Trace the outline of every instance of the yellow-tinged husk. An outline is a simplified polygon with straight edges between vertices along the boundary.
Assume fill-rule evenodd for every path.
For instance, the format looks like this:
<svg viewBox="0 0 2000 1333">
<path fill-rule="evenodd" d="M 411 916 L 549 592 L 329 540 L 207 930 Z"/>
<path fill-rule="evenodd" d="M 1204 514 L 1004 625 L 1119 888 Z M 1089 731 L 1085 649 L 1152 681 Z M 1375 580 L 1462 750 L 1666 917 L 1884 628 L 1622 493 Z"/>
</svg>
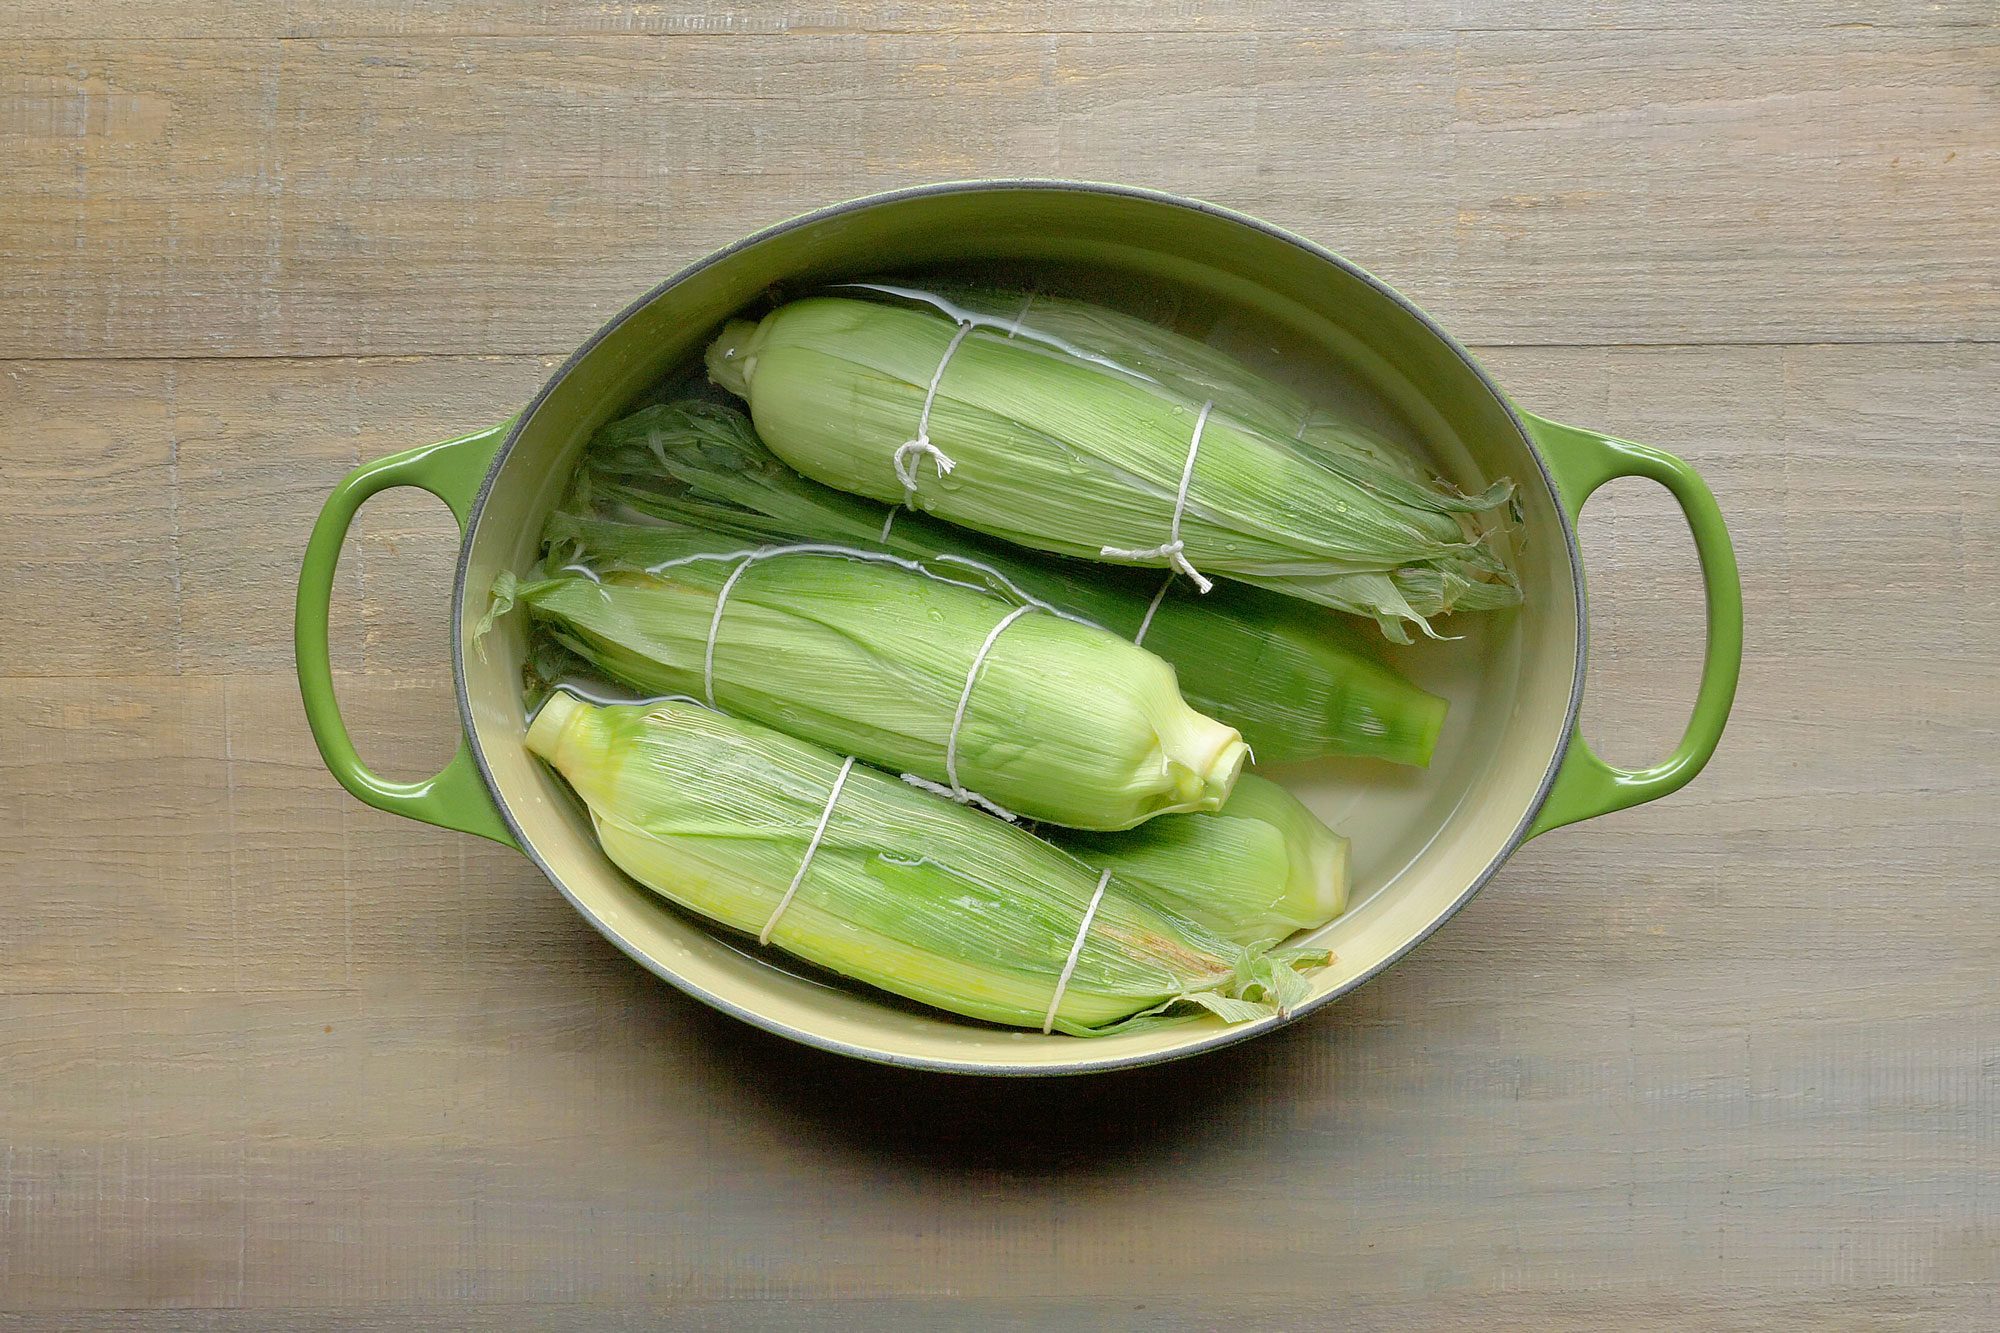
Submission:
<svg viewBox="0 0 2000 1333">
<path fill-rule="evenodd" d="M 598 707 L 557 692 L 528 729 L 528 747 L 555 767 L 588 806 L 605 853 L 637 881 L 689 909 L 747 934 L 768 931 L 770 943 L 842 975 L 965 1016 L 1016 1026 L 1042 1027 L 1054 999 L 1053 1029 L 1088 1036 L 1133 1021 L 1165 1021 L 1168 1008 L 1200 1007 L 1233 1022 L 1268 1016 L 1305 993 L 1297 969 L 1325 961 L 1324 953 L 1243 948 L 1130 893 L 1112 879 L 1091 911 L 1101 873 L 1027 832 L 854 764 L 841 781 L 842 761 L 819 747 L 685 703 Z M 771 917 L 796 877 L 797 891 L 774 922 Z"/>
</svg>

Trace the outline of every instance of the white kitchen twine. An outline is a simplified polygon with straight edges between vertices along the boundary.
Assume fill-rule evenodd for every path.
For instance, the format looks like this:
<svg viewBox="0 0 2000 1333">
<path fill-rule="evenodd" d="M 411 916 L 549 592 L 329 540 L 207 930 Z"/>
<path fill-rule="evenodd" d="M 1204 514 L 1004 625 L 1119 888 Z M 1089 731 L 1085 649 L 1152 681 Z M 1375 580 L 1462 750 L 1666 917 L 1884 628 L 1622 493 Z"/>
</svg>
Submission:
<svg viewBox="0 0 2000 1333">
<path fill-rule="evenodd" d="M 768 945 L 780 917 L 790 905 L 802 882 L 825 833 L 831 814 L 849 773 L 856 761 L 852 756 L 845 759 L 837 776 L 796 873 L 759 935 L 759 943 Z"/>
<path fill-rule="evenodd" d="M 958 781 L 956 766 L 957 743 L 975 681 L 997 638 L 1014 620 L 1034 610 L 1063 615 L 1044 603 L 1032 601 L 1013 610 L 990 631 L 974 658 L 956 708 L 947 743 L 947 773 L 951 785 L 937 784 L 912 773 L 901 774 L 904 782 L 964 804 L 975 805 L 1007 821 L 1016 822 L 1020 816 L 987 798 L 964 788 Z M 727 600 L 736 583 L 752 564 L 768 557 L 800 553 L 835 554 L 863 560 L 889 562 L 919 573 L 931 574 L 920 564 L 891 556 L 832 545 L 805 543 L 788 546 L 770 547 L 746 553 L 719 589 L 704 649 L 704 696 L 708 706 L 719 711 L 714 688 L 714 663 L 716 643 Z M 663 562 L 656 570 L 695 560 L 715 559 L 710 554 Z"/>
<path fill-rule="evenodd" d="M 924 455 L 931 457 L 939 475 L 950 474 L 956 464 L 929 439 L 928 426 L 934 402 L 945 370 L 952 356 L 974 327 L 972 321 L 963 321 L 959 326 L 949 342 L 929 383 L 922 407 L 916 437 L 897 447 L 892 459 L 894 471 L 905 492 L 905 503 L 914 509 L 917 487 L 918 467 Z"/>
<path fill-rule="evenodd" d="M 1203 404 L 1194 427 L 1172 515 L 1168 543 L 1152 548 L 1130 549 L 1102 546 L 1101 555 L 1136 560 L 1166 558 L 1174 568 L 1187 575 L 1204 595 L 1213 587 L 1212 582 L 1201 574 L 1185 556 L 1185 544 L 1181 537 L 1181 523 L 1186 506 L 1192 473 L 1207 421 L 1214 405 L 1212 400 Z"/>
<path fill-rule="evenodd" d="M 946 771 L 951 793 L 956 800 L 965 801 L 969 794 L 960 782 L 956 767 L 958 737 L 966 714 L 970 697 L 986 657 L 1003 631 L 1020 618 L 1036 608 L 1022 605 L 1010 612 L 997 623 L 987 636 L 973 660 L 958 702 L 948 739 L 946 754 Z"/>
<path fill-rule="evenodd" d="M 931 781 L 913 773 L 906 773 L 900 775 L 902 781 L 917 788 L 953 801 L 978 807 L 999 818 L 1011 823 L 1019 822 L 1020 816 L 975 792 L 968 791 L 960 793 L 945 785 Z"/>
<path fill-rule="evenodd" d="M 714 685 L 714 661 L 717 636 L 728 596 L 736 583 L 752 564 L 767 555 L 782 553 L 789 548 L 771 548 L 749 553 L 728 576 L 718 593 L 707 636 L 704 657 L 704 694 L 708 708 L 717 709 Z"/>
<path fill-rule="evenodd" d="M 1005 335 L 1010 340 L 1019 334 L 1030 309 L 1036 298 L 1037 293 L 1030 292 Z"/>
<path fill-rule="evenodd" d="M 1170 570 L 1149 603 L 1137 631 L 1132 640 L 1134 646 L 1141 646 L 1159 607 L 1177 575 L 1177 571 Z"/>
<path fill-rule="evenodd" d="M 883 543 L 887 542 L 895 519 L 900 511 L 899 507 L 891 506 L 886 515 L 878 540 Z"/>
<path fill-rule="evenodd" d="M 1094 893 L 1087 907 L 1052 996 L 1041 1030 L 1045 1036 L 1051 1033 L 1058 1008 L 1076 967 L 1087 935 L 1102 900 L 1112 873 L 1108 868 L 1102 872 Z"/>
<path fill-rule="evenodd" d="M 870 563 L 888 564 L 925 576 L 990 594 L 995 583 L 1023 605 L 1019 609 L 1043 611 L 1076 623 L 1098 628 L 1095 623 L 1062 611 L 1027 593 L 990 566 L 950 553 L 939 553 L 936 562 L 961 564 L 989 578 L 994 582 L 965 582 L 947 577 L 924 563 L 885 552 L 828 543 L 798 543 L 731 552 L 706 552 L 673 558 L 645 568 L 656 575 L 688 564 L 735 559 L 740 561 L 719 590 L 710 623 L 704 653 L 704 698 L 709 707 L 719 709 L 714 693 L 714 658 L 723 615 L 730 592 L 751 564 L 768 558 L 798 554 L 828 555 Z M 906 775 L 905 779 L 980 805 L 1011 821 L 1014 815 L 972 793 L 960 794 Z"/>
</svg>

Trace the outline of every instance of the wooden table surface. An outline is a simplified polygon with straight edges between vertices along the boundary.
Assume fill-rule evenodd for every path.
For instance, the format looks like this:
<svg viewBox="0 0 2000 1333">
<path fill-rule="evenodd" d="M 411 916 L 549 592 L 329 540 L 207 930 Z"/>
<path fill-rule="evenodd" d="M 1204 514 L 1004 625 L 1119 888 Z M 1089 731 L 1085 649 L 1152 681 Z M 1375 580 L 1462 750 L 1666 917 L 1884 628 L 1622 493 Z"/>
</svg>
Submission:
<svg viewBox="0 0 2000 1333">
<path fill-rule="evenodd" d="M 2000 1297 L 2000 51 L 1992 1 L 1413 0 L 1408 4 L 775 4 L 154 0 L 99 6 L 11 0 L 0 15 L 0 1328 L 548 1327 L 1021 1325 L 1995 1327 Z M 988 1083 L 889 1072 L 803 1051 L 711 1014 L 626 963 L 516 854 L 363 809 L 326 777 L 304 728 L 291 668 L 289 603 L 307 526 L 332 484 L 359 461 L 500 419 L 606 316 L 675 267 L 751 229 L 814 205 L 931 178 L 1016 174 L 1118 179 L 1220 200 L 1316 237 L 1403 287 L 1480 353 L 1526 406 L 1680 452 L 1713 482 L 1737 535 L 1751 628 L 1735 723 L 1708 773 L 1679 797 L 1535 841 L 1418 953 L 1326 1014 L 1222 1056 L 1099 1081 Z M 440 506 L 400 495 L 372 505 L 346 552 L 335 609 L 340 689 L 366 754 L 392 773 L 429 773 L 454 744 L 440 634 L 455 537 Z M 1691 701 L 1700 617 L 1691 546 L 1662 492 L 1623 483 L 1585 515 L 1596 605 L 1588 732 L 1617 759 L 1663 754 Z"/>
</svg>

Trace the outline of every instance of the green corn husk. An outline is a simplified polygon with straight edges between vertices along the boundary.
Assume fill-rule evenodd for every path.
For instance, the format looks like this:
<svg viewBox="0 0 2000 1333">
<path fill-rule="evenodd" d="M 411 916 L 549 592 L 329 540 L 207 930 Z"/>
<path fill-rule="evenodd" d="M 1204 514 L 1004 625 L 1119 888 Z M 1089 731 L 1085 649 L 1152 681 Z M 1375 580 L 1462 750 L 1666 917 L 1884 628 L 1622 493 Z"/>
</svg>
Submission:
<svg viewBox="0 0 2000 1333">
<path fill-rule="evenodd" d="M 1102 834 L 1051 830 L 1044 835 L 1092 867 L 1112 870 L 1117 882 L 1133 895 L 1162 906 L 1240 944 L 1273 944 L 1301 930 L 1317 929 L 1345 911 L 1349 893 L 1349 840 L 1331 831 L 1284 787 L 1251 774 L 1243 774 L 1225 805 L 1216 812 L 1168 816 L 1127 832 Z"/>
<path fill-rule="evenodd" d="M 546 702 L 528 732 L 527 746 L 557 770 L 587 805 L 606 855 L 641 885 L 702 916 L 753 936 L 763 931 L 796 876 L 799 888 L 769 933 L 768 942 L 843 976 L 968 1018 L 1041 1029 L 1101 874 L 1022 829 L 930 795 L 862 765 L 852 767 L 827 813 L 842 762 L 820 747 L 686 703 L 596 707 L 559 692 Z M 1237 946 L 1125 893 L 1113 880 L 1101 898 L 1050 1026 L 1079 1037 L 1126 1029 L 1173 1008 L 1200 1007 L 1233 1022 L 1268 1017 L 1298 1002 L 1309 990 L 1297 969 L 1326 962 L 1326 953 Z M 805 860 L 824 813 L 824 833 Z"/>
<path fill-rule="evenodd" d="M 989 646 L 969 696 L 964 686 L 982 645 L 1012 609 L 981 591 L 918 572 L 905 563 L 834 548 L 744 547 L 702 532 L 656 530 L 647 552 L 654 570 L 607 567 L 605 573 L 556 571 L 524 584 L 505 574 L 496 589 L 496 614 L 521 603 L 563 643 L 616 679 L 647 694 L 705 698 L 712 661 L 714 706 L 939 785 L 954 780 L 947 752 L 956 720 L 956 781 L 990 808 L 1076 828 L 1123 829 L 1163 813 L 1217 809 L 1248 757 L 1239 733 L 1187 706 L 1166 663 L 1102 630 L 1038 609 L 1016 618 Z M 719 622 L 715 610 L 725 583 L 730 588 Z"/>
<path fill-rule="evenodd" d="M 1013 602 L 1035 598 L 1128 639 L 1136 635 L 1162 582 L 1160 573 L 1073 562 L 1030 552 L 917 514 L 857 498 L 798 475 L 767 450 L 740 409 L 689 399 L 643 410 L 605 426 L 591 444 L 578 500 L 651 521 L 696 527 L 759 542 L 832 542 L 920 561 L 937 573 L 977 580 Z M 1221 585 L 1205 597 L 1177 579 L 1162 597 L 1143 638 L 1145 648 L 1173 665 L 1189 704 L 1238 728 L 1261 762 L 1274 763 L 1341 755 L 1423 766 L 1429 763 L 1447 703 L 1412 684 L 1380 662 L 1354 626 L 1313 606 L 1240 585 Z M 552 520 L 548 536 L 644 567 L 664 558 L 656 531 L 642 523 L 611 523 L 566 513 Z"/>
<path fill-rule="evenodd" d="M 759 434 L 781 459 L 810 477 L 848 492 L 890 502 L 907 499 L 893 456 L 918 434 L 928 385 L 944 365 L 929 417 L 928 439 L 956 465 L 947 477 L 934 459 L 917 459 L 918 489 L 909 502 L 953 522 L 1038 549 L 1090 559 L 1168 568 L 1167 555 L 1116 555 L 1117 550 L 1150 550 L 1168 541 L 1181 479 L 1204 398 L 1114 367 L 1107 356 L 1082 355 L 985 325 L 964 338 L 946 362 L 957 326 L 933 311 L 838 297 L 816 297 L 786 304 L 756 323 L 733 320 L 709 348 L 708 366 L 715 383 L 747 400 Z M 1519 601 L 1518 587 L 1490 532 L 1482 532 L 1458 496 L 1414 505 L 1382 489 L 1379 467 L 1364 481 L 1342 470 L 1343 455 L 1328 454 L 1245 416 L 1231 399 L 1208 415 L 1179 531 L 1194 568 L 1375 619 L 1389 637 L 1406 642 L 1410 623 L 1431 634 L 1430 617 Z"/>
<path fill-rule="evenodd" d="M 924 288 L 889 282 L 856 282 L 837 285 L 829 293 L 931 308 L 955 323 L 966 321 L 1017 339 L 1041 343 L 1078 357 L 1098 359 L 1132 377 L 1163 384 L 1196 403 L 1212 400 L 1235 416 L 1276 434 L 1291 436 L 1313 411 L 1302 396 L 1264 377 L 1227 354 L 1148 321 L 1087 301 L 1036 291 L 1016 291 L 950 283 L 929 283 Z"/>
<path fill-rule="evenodd" d="M 1466 496 L 1425 472 L 1409 454 L 1379 434 L 1315 407 L 1302 395 L 1266 378 L 1226 353 L 1150 322 L 1085 301 L 1039 292 L 1008 291 L 967 285 L 935 285 L 927 290 L 888 283 L 850 283 L 835 289 L 934 308 L 955 322 L 966 321 L 1121 368 L 1129 374 L 1164 386 L 1193 402 L 1213 401 L 1221 409 L 1280 438 L 1304 442 L 1324 463 L 1354 481 L 1401 503 L 1438 512 L 1484 513 L 1498 508 L 1511 497 L 1512 484 L 1499 481 L 1478 496 Z"/>
<path fill-rule="evenodd" d="M 1128 373 L 1165 387 L 1194 402 L 1208 401 L 1277 438 L 1303 447 L 1299 452 L 1396 504 L 1440 514 L 1480 514 L 1498 509 L 1512 498 L 1512 482 L 1498 481 L 1477 496 L 1467 496 L 1425 471 L 1411 455 L 1380 434 L 1312 405 L 1305 397 L 1262 376 L 1228 354 L 1147 321 L 1085 301 L 1036 292 L 1005 291 L 971 286 L 942 286 L 930 291 L 882 283 L 853 283 L 843 287 L 882 298 L 929 305 L 955 322 L 964 320 L 1124 369 Z M 1456 609 L 1487 609 L 1508 603 L 1509 586 L 1501 583 L 1495 593 L 1468 592 L 1467 597 L 1489 600 L 1491 606 Z"/>
</svg>

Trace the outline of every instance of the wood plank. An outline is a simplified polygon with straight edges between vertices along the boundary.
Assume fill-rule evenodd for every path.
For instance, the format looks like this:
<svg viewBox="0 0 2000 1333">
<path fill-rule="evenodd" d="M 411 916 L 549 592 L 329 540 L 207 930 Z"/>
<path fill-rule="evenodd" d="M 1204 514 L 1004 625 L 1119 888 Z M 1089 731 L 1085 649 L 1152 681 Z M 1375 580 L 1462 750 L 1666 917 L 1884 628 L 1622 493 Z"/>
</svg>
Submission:
<svg viewBox="0 0 2000 1333">
<path fill-rule="evenodd" d="M 85 14 L 56 0 L 22 0 L 0 15 L 0 37 L 23 39 L 317 38 L 367 36 L 540 36 L 581 33 L 700 38 L 781 35 L 799 36 L 1000 33 L 1004 34 L 1313 32 L 1433 28 L 1456 31 L 1525 30 L 1545 33 L 1621 29 L 1669 33 L 1714 23 L 1717 8 L 1704 0 L 1620 0 L 1610 3 L 1533 3 L 1529 0 L 1418 0 L 1387 9 L 1350 0 L 1317 0 L 1313 3 L 1241 3 L 1223 7 L 1162 5 L 1144 0 L 1087 0 L 1054 10 L 1030 0 L 919 4 L 898 0 L 804 6 L 731 3 L 720 0 L 668 6 L 627 0 L 572 7 L 540 0 L 488 0 L 467 4 L 411 4 L 404 0 L 294 0 L 278 6 L 235 0 L 125 3 L 108 13 Z M 1992 23 L 1991 9 L 1973 0 L 1941 0 L 1889 10 L 1857 0 L 1763 0 L 1728 8 L 1727 22 L 1737 28 L 1910 27 L 1982 26 Z"/>
<path fill-rule="evenodd" d="M 0 493 L 0 675 L 53 673 L 87 660 L 105 663 L 107 670 L 172 672 L 179 661 L 182 599 L 176 449 L 167 402 L 167 366 L 80 367 L 54 377 L 33 364 L 0 364 L 0 457 L 6 483 Z"/>
<path fill-rule="evenodd" d="M 0 1330 L 57 1333 L 86 1329 L 108 1333 L 168 1328 L 179 1333 L 263 1333 L 273 1326 L 304 1333 L 391 1330 L 444 1326 L 476 1333 L 492 1330 L 653 1330 L 668 1322 L 706 1329 L 810 1328 L 823 1331 L 934 1330 L 942 1321 L 1004 1331 L 1086 1326 L 1104 1330 L 1226 1327 L 1299 1328 L 1324 1322 L 1332 1299 L 1322 1292 L 1301 1297 L 1235 1296 L 1226 1301 L 1155 1295 L 1118 1303 L 1016 1292 L 990 1298 L 939 1295 L 878 1299 L 810 1299 L 751 1297 L 616 1306 L 549 1302 L 474 1305 L 443 1302 L 377 1303 L 331 1311 L 311 1308 L 93 1311 L 12 1319 L 0 1312 Z M 1640 1291 L 1491 1291 L 1469 1296 L 1416 1295 L 1395 1299 L 1338 1299 L 1340 1326 L 1360 1333 L 1417 1327 L 1449 1333 L 1503 1329 L 1662 1329 L 1678 1333 L 1692 1327 L 1854 1329 L 1933 1333 L 1938 1327 L 1979 1329 L 1993 1323 L 1997 1306 L 1990 1288 L 1976 1282 L 1902 1284 L 1871 1289 L 1834 1286 L 1778 1293 L 1756 1287 L 1693 1291 L 1676 1282 Z"/>
<path fill-rule="evenodd" d="M 1401 284 L 1466 340 L 1522 344 L 1995 338 L 2000 306 L 1984 257 L 2000 244 L 2000 155 L 1991 96 L 1995 28 L 1766 30 L 1713 25 L 1670 33 L 1390 32 L 900 36 L 833 32 L 660 43 L 590 35 L 479 40 L 427 37 L 22 44 L 0 80 L 0 127 L 17 147 L 0 189 L 1 356 L 560 352 L 665 273 L 748 230 L 814 205 L 931 178 L 1027 172 L 1136 180 L 1234 204 L 1326 241 Z M 1159 69 L 1200 70 L 1200 78 L 1162 81 Z"/>
<path fill-rule="evenodd" d="M 0 993 L 191 991 L 347 990 L 392 979 L 402 987 L 451 989 L 472 969 L 489 978 L 504 957 L 539 971 L 551 939 L 595 947 L 595 937 L 524 860 L 495 846 L 476 846 L 360 807 L 331 781 L 311 743 L 290 675 L 9 680 L 0 711 L 0 859 L 8 868 L 0 916 Z M 368 760 L 387 775 L 417 777 L 437 770 L 456 745 L 456 710 L 446 681 L 387 671 L 342 674 L 335 684 Z"/>
<path fill-rule="evenodd" d="M 358 463 L 482 427 L 517 411 L 556 365 L 549 357 L 378 360 L 0 363 L 0 428 L 8 486 L 0 492 L 0 676 L 120 675 L 287 667 L 291 661 L 291 606 L 307 534 L 333 486 Z M 445 649 L 439 642 L 457 544 L 456 524 L 431 497 L 393 491 L 365 506 L 352 531 L 340 573 L 334 617 L 336 662 L 367 671 L 388 654 L 397 670 L 423 669 L 441 681 Z M 56 607 L 75 629 L 59 636 L 45 630 Z"/>
<path fill-rule="evenodd" d="M 330 1307 L 388 1299 L 485 1303 L 943 1300 L 963 1308 L 1040 1301 L 1467 1303 L 1496 1292 L 1537 1306 L 1578 1290 L 1645 1308 L 1694 1270 L 1708 1295 L 1738 1290 L 1757 1303 L 1843 1298 L 1863 1311 L 1908 1299 L 1895 1285 L 1970 1286 L 1991 1273 L 2000 1158 L 1990 1152 L 1991 1045 L 1972 1038 L 1980 1009 L 1957 978 L 1904 971 L 1898 1016 L 1827 974 L 1793 1013 L 1718 1004 L 1682 1010 L 1691 983 L 1744 972 L 1743 962 L 1686 951 L 1678 968 L 1507 998 L 1505 961 L 1424 954 L 1369 988 L 1366 1000 L 1250 1048 L 1166 1070 L 1056 1085 L 926 1079 L 794 1050 L 696 1008 L 644 978 L 605 993 L 578 992 L 553 972 L 527 990 L 474 986 L 449 995 L 23 997 L 0 1002 L 10 1154 L 0 1165 L 6 1305 L 29 1310 L 148 1306 Z M 1780 985 L 1808 983 L 1789 948 L 1769 955 Z M 1520 901 L 1498 892 L 1480 920 L 1449 928 L 1462 938 Z M 1447 976 L 1486 973 L 1477 998 Z"/>
</svg>

